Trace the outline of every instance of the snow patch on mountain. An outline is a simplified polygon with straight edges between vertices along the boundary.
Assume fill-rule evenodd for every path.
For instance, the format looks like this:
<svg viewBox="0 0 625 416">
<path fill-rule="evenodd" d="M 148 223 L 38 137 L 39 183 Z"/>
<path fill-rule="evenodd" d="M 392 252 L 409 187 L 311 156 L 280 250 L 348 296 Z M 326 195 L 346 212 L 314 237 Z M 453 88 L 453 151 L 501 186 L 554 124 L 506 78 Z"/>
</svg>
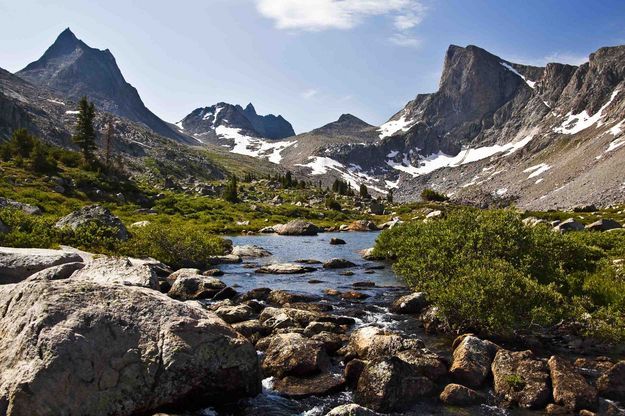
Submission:
<svg viewBox="0 0 625 416">
<path fill-rule="evenodd" d="M 536 81 L 532 81 L 528 79 L 522 75 L 515 69 L 509 64 L 506 62 L 501 62 L 500 64 L 513 73 L 521 78 L 530 88 L 535 89 L 536 83 Z"/>
<path fill-rule="evenodd" d="M 406 114 L 403 114 L 399 119 L 395 120 L 391 120 L 384 124 L 380 126 L 379 130 L 380 132 L 379 138 L 389 137 L 395 134 L 400 131 L 406 132 L 414 125 L 415 121 L 406 119 Z"/>
<path fill-rule="evenodd" d="M 351 187 L 358 189 L 361 184 L 366 184 L 369 188 L 386 195 L 387 191 L 372 184 L 376 179 L 366 174 L 359 165 L 351 164 L 349 167 L 329 157 L 311 156 L 309 158 L 310 162 L 306 164 L 296 164 L 296 166 L 306 167 L 311 169 L 311 175 L 322 175 L 327 173 L 331 170 L 339 173 L 342 179 L 349 183 Z"/>
<path fill-rule="evenodd" d="M 528 168 L 523 171 L 525 173 L 530 173 L 530 174 L 527 179 L 530 179 L 539 176 L 553 167 L 545 163 L 542 163 Z"/>
<path fill-rule="evenodd" d="M 387 165 L 395 169 L 409 174 L 413 176 L 418 176 L 430 173 L 436 170 L 446 167 L 455 167 L 488 158 L 500 153 L 506 153 L 502 156 L 507 156 L 522 148 L 530 142 L 535 137 L 531 134 L 521 140 L 501 145 L 495 145 L 476 148 L 470 148 L 462 150 L 455 156 L 447 155 L 441 151 L 427 156 L 420 160 L 418 167 L 412 166 L 406 154 L 400 163 L 393 160 L 387 160 Z"/>
<path fill-rule="evenodd" d="M 215 129 L 215 133 L 221 138 L 234 141 L 234 146 L 229 152 L 255 157 L 266 158 L 271 162 L 277 164 L 281 163 L 282 157 L 281 152 L 288 147 L 296 143 L 295 141 L 269 142 L 260 138 L 245 135 L 241 133 L 241 129 L 229 127 L 221 125 Z"/>
<path fill-rule="evenodd" d="M 554 128 L 553 132 L 570 135 L 578 133 L 594 125 L 600 121 L 604 115 L 603 113 L 606 108 L 610 106 L 614 99 L 619 94 L 620 90 L 615 90 L 606 104 L 601 107 L 593 116 L 589 115 L 586 110 L 585 110 L 580 113 L 575 115 L 570 112 L 566 115 L 566 118 L 561 125 Z"/>
</svg>

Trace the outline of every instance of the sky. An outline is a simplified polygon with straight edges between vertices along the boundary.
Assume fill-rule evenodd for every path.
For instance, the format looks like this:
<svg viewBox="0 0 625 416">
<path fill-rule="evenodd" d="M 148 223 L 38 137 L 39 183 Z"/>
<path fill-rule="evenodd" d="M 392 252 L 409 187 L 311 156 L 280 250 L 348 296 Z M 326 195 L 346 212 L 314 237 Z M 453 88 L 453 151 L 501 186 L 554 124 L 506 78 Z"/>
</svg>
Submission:
<svg viewBox="0 0 625 416">
<path fill-rule="evenodd" d="M 381 125 L 418 94 L 437 90 L 445 52 L 449 45 L 477 45 L 509 61 L 537 65 L 553 62 L 580 64 L 587 60 L 588 55 L 602 46 L 625 44 L 625 1 L 621 0 L 323 0 L 28 0 L 0 0 L 0 67 L 15 72 L 40 57 L 66 26 L 91 47 L 111 50 L 127 81 L 137 88 L 146 106 L 166 121 L 177 122 L 196 108 L 223 102 L 245 105 L 251 101 L 259 113 L 281 114 L 301 133 L 334 121 L 343 113 L 350 113 L 374 125 Z"/>
</svg>

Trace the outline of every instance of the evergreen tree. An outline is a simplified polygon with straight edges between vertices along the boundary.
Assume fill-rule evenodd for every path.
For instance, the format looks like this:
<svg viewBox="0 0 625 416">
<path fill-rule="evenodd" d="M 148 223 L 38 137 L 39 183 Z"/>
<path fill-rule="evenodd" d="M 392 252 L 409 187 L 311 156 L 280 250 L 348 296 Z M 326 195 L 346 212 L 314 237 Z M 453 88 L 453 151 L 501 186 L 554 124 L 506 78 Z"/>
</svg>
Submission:
<svg viewBox="0 0 625 416">
<path fill-rule="evenodd" d="M 391 188 L 388 192 L 386 197 L 387 201 L 388 202 L 392 204 L 393 202 L 393 191 Z"/>
<path fill-rule="evenodd" d="M 359 189 L 359 193 L 361 198 L 367 198 L 369 197 L 368 190 L 365 184 L 361 184 Z"/>
<path fill-rule="evenodd" d="M 96 149 L 96 134 L 94 125 L 95 113 L 95 108 L 92 102 L 90 104 L 85 96 L 79 101 L 78 118 L 75 134 L 73 140 L 80 148 L 86 163 L 89 165 L 94 162 L 94 153 Z"/>
<path fill-rule="evenodd" d="M 230 178 L 227 183 L 223 193 L 223 199 L 229 202 L 235 203 L 238 202 L 238 189 L 237 178 L 233 174 Z"/>
<path fill-rule="evenodd" d="M 46 145 L 37 140 L 30 154 L 30 166 L 33 171 L 40 173 L 54 173 L 57 168 L 57 164 L 55 160 L 51 157 L 49 150 Z"/>
</svg>

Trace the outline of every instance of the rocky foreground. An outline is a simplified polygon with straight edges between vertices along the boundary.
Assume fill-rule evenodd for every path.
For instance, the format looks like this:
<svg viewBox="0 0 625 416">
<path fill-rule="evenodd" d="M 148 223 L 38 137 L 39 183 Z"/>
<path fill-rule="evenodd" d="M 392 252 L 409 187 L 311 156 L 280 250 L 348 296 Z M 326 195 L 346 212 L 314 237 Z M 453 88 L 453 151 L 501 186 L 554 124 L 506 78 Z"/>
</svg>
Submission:
<svg viewBox="0 0 625 416">
<path fill-rule="evenodd" d="M 328 415 L 368 415 L 408 411 L 416 404 L 426 402 L 477 409 L 483 404 L 541 410 L 554 414 L 625 414 L 617 401 L 625 401 L 625 362 L 606 357 L 540 356 L 529 350 L 515 351 L 469 334 L 458 337 L 447 352 L 433 352 L 417 335 L 361 323 L 358 303 L 338 313 L 331 303 L 314 296 L 261 288 L 242 294 L 219 280 L 220 270 L 182 269 L 175 271 L 156 261 L 95 256 L 74 250 L 38 250 L 0 248 L 0 304 L 3 310 L 0 321 L 0 408 L 5 415 L 89 414 L 108 415 L 150 414 L 165 409 L 191 409 L 197 406 L 214 406 L 259 394 L 263 378 L 271 391 L 285 397 L 297 399 L 351 390 L 354 403 L 333 409 Z M 413 315 L 430 333 L 445 329 L 424 293 L 403 295 L 388 307 L 392 314 Z M 221 261 L 269 255 L 261 247 L 241 246 Z M 291 267 L 299 268 L 295 273 L 314 272 L 316 262 L 266 266 L 263 273 L 279 273 Z M 360 299 L 342 292 L 328 290 L 327 295 L 350 303 Z M 317 267 L 356 267 L 336 259 Z M 351 292 L 358 293 L 358 286 L 372 286 L 373 282 L 359 282 Z"/>
</svg>

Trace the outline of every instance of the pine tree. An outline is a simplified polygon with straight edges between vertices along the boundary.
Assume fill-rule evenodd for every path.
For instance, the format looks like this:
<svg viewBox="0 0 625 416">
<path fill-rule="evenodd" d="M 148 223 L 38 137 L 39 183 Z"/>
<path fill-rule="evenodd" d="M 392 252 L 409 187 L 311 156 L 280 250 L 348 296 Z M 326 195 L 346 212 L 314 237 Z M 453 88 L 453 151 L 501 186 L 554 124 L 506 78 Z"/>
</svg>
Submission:
<svg viewBox="0 0 625 416">
<path fill-rule="evenodd" d="M 388 202 L 392 204 L 393 202 L 393 191 L 394 190 L 390 189 L 387 194 L 387 198 L 386 196 L 387 202 Z"/>
<path fill-rule="evenodd" d="M 94 125 L 95 113 L 95 109 L 94 104 L 88 102 L 87 97 L 83 97 L 79 102 L 78 119 L 75 133 L 73 140 L 80 148 L 86 163 L 90 166 L 94 161 L 94 153 L 96 149 L 96 134 Z"/>
<path fill-rule="evenodd" d="M 237 178 L 233 174 L 230 178 L 224 190 L 223 195 L 223 199 L 229 202 L 235 203 L 238 202 L 238 191 Z"/>
<path fill-rule="evenodd" d="M 359 193 L 361 198 L 367 198 L 369 197 L 368 190 L 365 184 L 361 184 L 359 189 Z"/>
</svg>

